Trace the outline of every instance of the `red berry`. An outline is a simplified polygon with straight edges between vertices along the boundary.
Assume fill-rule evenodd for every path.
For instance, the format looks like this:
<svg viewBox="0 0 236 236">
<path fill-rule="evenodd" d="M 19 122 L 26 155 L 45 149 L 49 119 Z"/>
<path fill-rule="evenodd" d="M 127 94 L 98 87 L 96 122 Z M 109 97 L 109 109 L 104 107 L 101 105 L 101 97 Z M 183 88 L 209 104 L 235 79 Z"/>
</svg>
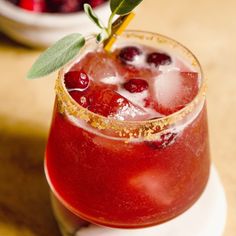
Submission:
<svg viewBox="0 0 236 236">
<path fill-rule="evenodd" d="M 87 74 L 82 70 L 78 70 L 80 71 L 70 71 L 66 73 L 64 77 L 65 77 L 65 84 L 67 89 L 81 89 L 83 90 L 87 88 L 89 83 L 89 78 Z"/>
<path fill-rule="evenodd" d="M 76 0 L 67 0 L 63 2 L 63 5 L 62 3 L 60 7 L 59 5 L 59 12 L 65 13 L 69 13 L 78 11 L 80 6 L 80 1 Z"/>
<path fill-rule="evenodd" d="M 86 108 L 89 106 L 90 102 L 88 97 L 81 92 L 76 90 L 72 91 L 69 92 L 69 93 L 74 100 L 83 107 Z"/>
<path fill-rule="evenodd" d="M 59 11 L 59 7 L 63 4 L 64 0 L 47 0 L 47 10 L 50 12 L 57 12 Z"/>
<path fill-rule="evenodd" d="M 45 0 L 20 0 L 19 5 L 22 8 L 26 10 L 37 12 L 44 12 L 46 9 L 46 5 Z"/>
<path fill-rule="evenodd" d="M 147 63 L 152 65 L 152 64 L 156 67 L 160 66 L 161 65 L 167 65 L 171 64 L 172 61 L 170 56 L 164 53 L 161 53 L 156 52 L 149 54 L 147 57 Z"/>
<path fill-rule="evenodd" d="M 146 144 L 152 148 L 155 149 L 162 149 L 170 145 L 175 142 L 175 141 L 177 137 L 177 133 L 168 132 L 166 133 L 161 134 L 158 140 L 156 141 L 146 141 Z"/>
<path fill-rule="evenodd" d="M 131 79 L 123 85 L 126 90 L 127 90 L 131 93 L 138 93 L 143 91 L 147 89 L 148 88 L 148 84 L 147 81 L 140 79 Z"/>
<path fill-rule="evenodd" d="M 61 5 L 67 1 L 68 0 L 47 0 L 48 4 L 59 5 Z"/>
<path fill-rule="evenodd" d="M 104 4 L 104 0 L 89 0 L 89 4 L 90 4 L 92 8 L 94 8 L 102 4 L 103 2 Z"/>
<path fill-rule="evenodd" d="M 126 47 L 122 49 L 121 50 L 119 54 L 119 58 L 124 62 L 130 62 L 134 61 L 135 57 L 141 54 L 141 50 L 138 48 L 133 46 L 130 46 Z"/>
</svg>

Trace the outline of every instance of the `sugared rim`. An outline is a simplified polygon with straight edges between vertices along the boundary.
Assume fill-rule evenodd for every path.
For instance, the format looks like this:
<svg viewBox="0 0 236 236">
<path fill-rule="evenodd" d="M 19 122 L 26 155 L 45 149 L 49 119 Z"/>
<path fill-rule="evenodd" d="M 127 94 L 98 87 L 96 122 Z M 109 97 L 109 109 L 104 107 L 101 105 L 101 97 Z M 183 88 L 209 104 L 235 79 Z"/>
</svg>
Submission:
<svg viewBox="0 0 236 236">
<path fill-rule="evenodd" d="M 0 0 L 0 16 L 2 16 L 13 21 L 16 21 L 23 24 L 30 25 L 37 25 L 47 27 L 56 27 L 59 25 L 65 26 L 73 24 L 78 24 L 78 20 L 80 21 L 84 21 L 88 19 L 87 15 L 82 11 L 77 11 L 79 12 L 65 14 L 55 13 L 37 13 L 28 11 L 21 8 L 9 2 L 4 0 Z M 106 2 L 97 7 L 96 7 L 95 11 L 97 14 L 101 14 L 104 10 L 104 9 L 108 8 L 108 2 Z"/>
<path fill-rule="evenodd" d="M 158 132 L 181 120 L 192 111 L 195 106 L 202 100 L 205 98 L 206 90 L 206 83 L 200 63 L 190 50 L 175 40 L 160 34 L 149 32 L 134 30 L 129 30 L 124 32 L 122 36 L 129 37 L 138 37 L 141 39 L 145 37 L 154 38 L 160 43 L 167 43 L 173 47 L 178 47 L 182 49 L 186 56 L 190 57 L 190 61 L 194 67 L 198 69 L 201 76 L 201 82 L 198 93 L 194 99 L 183 108 L 167 116 L 151 120 L 129 121 L 123 121 L 105 117 L 98 114 L 94 113 L 83 107 L 78 104 L 69 94 L 65 86 L 64 81 L 64 75 L 67 70 L 72 66 L 74 62 L 70 63 L 60 70 L 56 82 L 56 86 L 55 88 L 58 101 L 59 108 L 62 113 L 66 111 L 69 115 L 77 117 L 85 121 L 91 125 L 91 126 L 100 130 L 112 129 L 121 137 L 129 138 L 133 138 L 146 137 L 148 140 L 158 129 Z M 87 40 L 91 40 L 92 36 Z"/>
</svg>

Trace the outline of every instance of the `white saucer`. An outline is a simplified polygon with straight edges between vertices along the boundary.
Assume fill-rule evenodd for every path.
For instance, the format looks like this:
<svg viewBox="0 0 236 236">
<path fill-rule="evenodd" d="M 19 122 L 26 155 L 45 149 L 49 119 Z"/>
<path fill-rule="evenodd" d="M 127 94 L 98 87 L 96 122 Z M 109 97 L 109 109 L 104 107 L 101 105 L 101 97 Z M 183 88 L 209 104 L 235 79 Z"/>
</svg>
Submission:
<svg viewBox="0 0 236 236">
<path fill-rule="evenodd" d="M 211 173 L 210 178 L 206 188 L 204 192 L 200 198 L 188 211 L 176 218 L 166 223 L 153 227 L 142 229 L 134 229 L 130 230 L 116 229 L 96 226 L 92 225 L 87 228 L 83 228 L 77 232 L 75 236 L 173 236 L 222 236 L 226 220 L 227 205 L 224 190 L 216 170 L 213 166 Z"/>
</svg>

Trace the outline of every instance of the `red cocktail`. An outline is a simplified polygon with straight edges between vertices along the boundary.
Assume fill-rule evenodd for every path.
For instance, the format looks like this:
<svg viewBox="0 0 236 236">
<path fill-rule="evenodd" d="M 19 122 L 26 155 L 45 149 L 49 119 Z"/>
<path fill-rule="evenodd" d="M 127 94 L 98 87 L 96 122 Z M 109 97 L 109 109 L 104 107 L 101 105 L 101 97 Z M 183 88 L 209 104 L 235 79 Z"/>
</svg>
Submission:
<svg viewBox="0 0 236 236">
<path fill-rule="evenodd" d="M 154 225 L 170 220 L 186 210 L 198 199 L 205 187 L 209 173 L 209 155 L 207 117 L 205 101 L 205 86 L 200 67 L 198 61 L 188 50 L 178 43 L 166 37 L 150 33 L 129 31 L 119 37 L 111 53 L 104 52 L 102 48 L 97 48 L 94 38 L 89 39 L 78 57 L 75 61 L 60 72 L 56 85 L 57 94 L 51 128 L 46 153 L 45 167 L 47 176 L 53 195 L 55 211 L 63 229 L 73 234 L 80 227 L 89 222 L 112 227 L 123 228 L 136 228 Z"/>
</svg>

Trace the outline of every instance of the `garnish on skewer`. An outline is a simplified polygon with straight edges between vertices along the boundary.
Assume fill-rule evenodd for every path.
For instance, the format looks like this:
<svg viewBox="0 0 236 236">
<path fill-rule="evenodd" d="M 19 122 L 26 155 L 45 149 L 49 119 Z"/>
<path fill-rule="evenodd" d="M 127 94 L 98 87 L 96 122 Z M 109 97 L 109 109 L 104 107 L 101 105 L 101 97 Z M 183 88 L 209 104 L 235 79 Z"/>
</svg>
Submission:
<svg viewBox="0 0 236 236">
<path fill-rule="evenodd" d="M 74 58 L 78 53 L 85 43 L 85 37 L 77 32 L 72 34 L 68 35 L 61 39 L 49 48 L 44 52 L 43 52 L 32 66 L 27 75 L 27 79 L 33 79 L 43 77 L 57 70 L 66 64 Z M 142 0 L 110 0 L 111 15 L 110 15 L 107 27 L 101 22 L 89 4 L 84 4 L 84 11 L 95 24 L 101 29 L 100 33 L 96 37 L 97 43 L 103 43 L 105 48 L 108 52 L 114 42 L 117 35 L 121 34 L 135 14 L 131 13 L 134 8 L 142 2 Z M 117 20 L 113 23 L 115 15 L 119 16 Z"/>
<path fill-rule="evenodd" d="M 108 52 L 109 52 L 112 46 L 116 40 L 117 36 L 121 35 L 122 33 L 126 28 L 132 19 L 134 18 L 135 14 L 132 12 L 127 15 L 121 16 L 112 24 L 112 33 L 110 37 L 104 43 L 104 49 Z"/>
</svg>

